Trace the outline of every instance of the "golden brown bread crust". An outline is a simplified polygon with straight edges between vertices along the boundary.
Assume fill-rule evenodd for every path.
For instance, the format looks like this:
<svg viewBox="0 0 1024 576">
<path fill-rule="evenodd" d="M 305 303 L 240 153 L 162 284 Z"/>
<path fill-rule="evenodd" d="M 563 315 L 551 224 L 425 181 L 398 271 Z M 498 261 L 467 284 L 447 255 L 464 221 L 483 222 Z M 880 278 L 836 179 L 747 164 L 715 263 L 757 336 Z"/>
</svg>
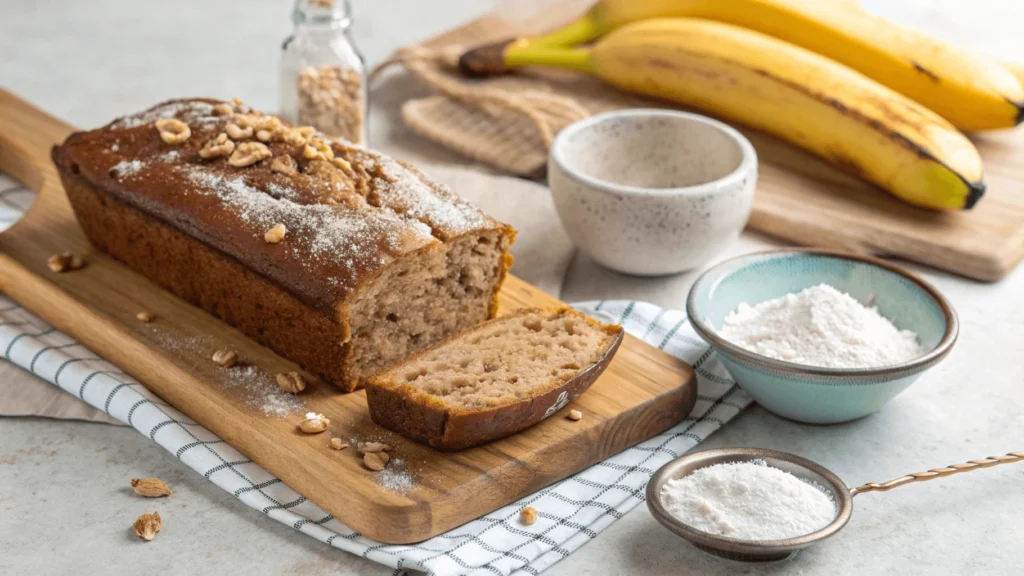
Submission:
<svg viewBox="0 0 1024 576">
<path fill-rule="evenodd" d="M 52 155 L 79 220 L 93 244 L 181 297 L 219 317 L 324 378 L 349 391 L 360 383 L 348 377 L 351 347 L 348 309 L 365 287 L 398 261 L 440 249 L 463 236 L 494 230 L 511 240 L 515 231 L 489 217 L 413 169 L 381 155 L 315 134 L 297 138 L 293 127 L 237 104 L 198 99 L 170 101 L 92 131 L 72 134 Z M 199 151 L 233 122 L 273 128 L 274 137 L 264 143 L 271 156 L 250 166 L 232 166 L 227 156 L 203 158 Z M 187 123 L 192 136 L 176 146 L 163 141 L 153 122 L 171 117 Z M 296 159 L 297 171 L 285 174 L 271 169 L 272 158 L 286 155 Z M 264 233 L 279 222 L 285 225 L 288 233 L 279 245 L 264 241 Z M 328 152 L 311 158 L 307 146 L 322 137 Z M 503 279 L 511 259 L 506 252 L 496 264 Z M 489 301 L 492 316 L 501 282 L 497 282 Z M 231 114 L 217 114 L 215 106 L 231 106 Z M 251 137 L 239 137 L 238 142 L 257 142 Z"/>
<path fill-rule="evenodd" d="M 579 316 L 613 336 L 599 361 L 588 367 L 570 381 L 555 384 L 532 397 L 503 405 L 478 409 L 466 409 L 450 406 L 441 398 L 427 393 L 412 384 L 396 381 L 390 376 L 400 370 L 402 366 L 449 342 L 463 337 L 480 327 L 450 337 L 429 348 L 411 356 L 401 364 L 370 378 L 366 385 L 367 403 L 371 418 L 375 423 L 405 436 L 428 444 L 436 449 L 448 451 L 459 450 L 482 444 L 523 430 L 539 422 L 579 396 L 603 373 L 614 356 L 623 338 L 623 327 L 603 324 L 570 308 L 561 308 L 555 313 L 569 313 Z M 520 309 L 509 316 L 521 316 L 538 311 L 535 309 Z M 562 394 L 566 394 L 564 402 L 558 401 Z M 495 322 L 503 320 L 508 316 L 488 321 Z"/>
</svg>

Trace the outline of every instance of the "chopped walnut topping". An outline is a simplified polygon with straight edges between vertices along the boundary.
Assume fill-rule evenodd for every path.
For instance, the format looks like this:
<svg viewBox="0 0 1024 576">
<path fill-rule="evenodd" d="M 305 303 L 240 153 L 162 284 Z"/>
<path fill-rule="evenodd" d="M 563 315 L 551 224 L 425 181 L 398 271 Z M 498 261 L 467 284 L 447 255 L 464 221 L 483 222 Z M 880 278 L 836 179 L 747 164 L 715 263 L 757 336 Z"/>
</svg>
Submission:
<svg viewBox="0 0 1024 576">
<path fill-rule="evenodd" d="M 387 454 L 382 452 L 380 453 L 366 453 L 363 457 L 363 461 L 366 468 L 375 471 L 382 471 L 384 468 L 388 460 L 386 460 Z"/>
<path fill-rule="evenodd" d="M 181 144 L 189 139 L 191 135 L 191 130 L 187 123 L 180 120 L 171 118 L 173 119 L 163 119 L 157 120 L 154 124 L 164 142 L 173 145 Z"/>
<path fill-rule="evenodd" d="M 243 127 L 236 123 L 232 122 L 227 124 L 225 131 L 229 137 L 235 140 L 239 140 L 253 137 L 254 130 L 252 126 L 247 126 Z M 243 117 L 239 117 L 240 120 Z"/>
<path fill-rule="evenodd" d="M 336 157 L 331 160 L 332 164 L 340 169 L 347 175 L 351 177 L 355 175 L 352 165 L 345 159 L 340 157 Z"/>
<path fill-rule="evenodd" d="M 265 233 L 264 238 L 267 243 L 276 244 L 283 240 L 287 231 L 286 227 L 282 224 L 278 223 L 266 232 Z"/>
<path fill-rule="evenodd" d="M 166 484 L 157 478 L 145 478 L 141 479 L 133 478 L 129 483 L 136 493 L 142 496 L 152 498 L 169 496 L 173 493 Z"/>
<path fill-rule="evenodd" d="M 571 410 L 567 416 L 568 420 L 577 421 L 581 420 L 582 416 L 582 412 L 578 410 Z"/>
<path fill-rule="evenodd" d="M 305 144 L 309 138 L 304 135 L 297 129 L 292 128 L 283 131 L 281 134 L 281 140 L 291 145 L 296 146 Z"/>
<path fill-rule="evenodd" d="M 538 516 L 537 510 L 532 507 L 526 507 L 521 511 L 520 516 L 520 521 L 525 525 L 530 525 L 534 524 Z"/>
<path fill-rule="evenodd" d="M 47 263 L 48 268 L 54 272 L 60 273 L 83 268 L 85 264 L 84 260 L 80 257 L 68 251 L 58 255 L 54 255 L 48 258 Z"/>
<path fill-rule="evenodd" d="M 298 424 L 301 431 L 310 434 L 317 434 L 325 431 L 330 423 L 329 419 L 321 414 L 310 412 L 305 415 L 305 419 Z"/>
<path fill-rule="evenodd" d="M 199 152 L 200 157 L 204 159 L 210 159 L 230 155 L 236 148 L 235 142 L 229 139 L 228 134 L 224 133 L 220 133 L 217 137 L 208 141 Z"/>
<path fill-rule="evenodd" d="M 280 130 L 283 126 L 280 119 L 278 117 L 269 115 L 263 115 L 255 118 L 256 119 L 251 119 L 250 124 L 257 130 L 263 130 L 272 133 L 275 131 Z"/>
<path fill-rule="evenodd" d="M 152 321 L 154 317 L 148 312 L 144 311 L 140 311 L 136 316 L 138 320 L 144 323 L 148 323 Z"/>
<path fill-rule="evenodd" d="M 240 98 L 236 97 L 232 99 L 232 104 L 237 107 L 245 107 L 245 104 Z"/>
<path fill-rule="evenodd" d="M 285 174 L 296 174 L 298 169 L 297 163 L 291 155 L 286 154 L 274 158 L 270 167 L 273 172 Z"/>
<path fill-rule="evenodd" d="M 144 514 L 138 517 L 133 526 L 133 530 L 139 537 L 148 542 L 153 540 L 156 534 L 162 530 L 162 520 L 158 511 L 151 514 Z"/>
<path fill-rule="evenodd" d="M 344 442 L 339 438 L 335 437 L 330 440 L 330 446 L 331 448 L 339 451 L 348 448 L 348 444 Z"/>
<path fill-rule="evenodd" d="M 293 371 L 287 374 L 280 373 L 275 376 L 278 387 L 285 392 L 293 394 L 297 394 L 305 390 L 306 386 L 304 378 L 298 373 Z"/>
<path fill-rule="evenodd" d="M 272 137 L 272 132 L 265 130 L 258 130 L 255 135 L 256 139 L 262 142 L 267 142 L 271 141 Z"/>
<path fill-rule="evenodd" d="M 304 148 L 303 153 L 304 157 L 311 160 L 332 160 L 334 157 L 334 152 L 330 145 L 330 144 L 319 138 L 312 138 Z"/>
<path fill-rule="evenodd" d="M 227 162 L 232 166 L 239 167 L 246 167 L 270 157 L 272 154 L 265 144 L 258 142 L 243 142 L 237 146 Z"/>
<path fill-rule="evenodd" d="M 212 355 L 212 360 L 217 364 L 223 367 L 228 368 L 232 367 L 238 362 L 238 356 L 234 351 L 226 350 L 218 350 Z"/>
<path fill-rule="evenodd" d="M 232 105 L 225 103 L 220 103 L 222 104 L 215 105 L 212 110 L 212 114 L 215 116 L 229 116 L 234 114 L 234 108 Z"/>
</svg>

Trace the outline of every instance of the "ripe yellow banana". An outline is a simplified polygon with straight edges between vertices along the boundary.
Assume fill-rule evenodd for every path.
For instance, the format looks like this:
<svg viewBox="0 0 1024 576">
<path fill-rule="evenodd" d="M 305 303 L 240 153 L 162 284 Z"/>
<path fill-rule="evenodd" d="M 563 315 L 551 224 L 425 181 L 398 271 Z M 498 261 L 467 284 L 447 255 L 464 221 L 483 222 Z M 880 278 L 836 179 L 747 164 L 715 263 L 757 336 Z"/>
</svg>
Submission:
<svg viewBox="0 0 1024 576">
<path fill-rule="evenodd" d="M 1005 62 L 1004 65 L 1010 73 L 1014 75 L 1024 87 L 1024 63 L 1012 62 Z"/>
<path fill-rule="evenodd" d="M 710 19 L 751 29 L 797 45 L 842 63 L 924 105 L 963 130 L 969 131 L 1012 127 L 1024 119 L 1024 89 L 1020 81 L 995 62 L 952 45 L 905 28 L 865 12 L 856 0 L 829 1 L 823 0 L 601 0 L 585 16 L 561 29 L 529 41 L 539 46 L 570 46 L 589 41 L 623 25 L 647 19 L 669 17 L 690 17 Z"/>
<path fill-rule="evenodd" d="M 907 201 L 920 206 L 947 210 L 971 208 L 984 192 L 981 158 L 972 143 L 949 123 L 922 106 L 844 66 L 812 52 L 747 29 L 702 19 L 673 18 L 648 20 L 618 28 L 589 48 L 571 48 L 515 43 L 505 48 L 503 61 L 510 66 L 531 65 L 551 66 L 589 72 L 623 89 L 672 100 L 711 112 L 717 116 L 768 132 L 816 154 L 876 184 Z"/>
</svg>

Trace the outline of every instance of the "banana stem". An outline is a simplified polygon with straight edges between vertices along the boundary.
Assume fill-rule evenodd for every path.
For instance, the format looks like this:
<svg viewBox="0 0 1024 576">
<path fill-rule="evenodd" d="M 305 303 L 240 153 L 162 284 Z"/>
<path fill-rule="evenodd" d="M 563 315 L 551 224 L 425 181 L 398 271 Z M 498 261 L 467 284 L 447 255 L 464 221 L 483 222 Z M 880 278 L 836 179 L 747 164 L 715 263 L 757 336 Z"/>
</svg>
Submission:
<svg viewBox="0 0 1024 576">
<path fill-rule="evenodd" d="M 504 54 L 504 63 L 509 66 L 544 66 L 586 72 L 592 72 L 591 50 L 587 48 L 571 48 L 540 46 L 527 42 L 516 42 L 506 48 Z"/>
<path fill-rule="evenodd" d="M 579 19 L 559 29 L 543 35 L 526 39 L 527 43 L 534 46 L 559 47 L 564 47 L 582 44 L 601 36 L 605 31 L 599 24 L 595 8 Z"/>
</svg>

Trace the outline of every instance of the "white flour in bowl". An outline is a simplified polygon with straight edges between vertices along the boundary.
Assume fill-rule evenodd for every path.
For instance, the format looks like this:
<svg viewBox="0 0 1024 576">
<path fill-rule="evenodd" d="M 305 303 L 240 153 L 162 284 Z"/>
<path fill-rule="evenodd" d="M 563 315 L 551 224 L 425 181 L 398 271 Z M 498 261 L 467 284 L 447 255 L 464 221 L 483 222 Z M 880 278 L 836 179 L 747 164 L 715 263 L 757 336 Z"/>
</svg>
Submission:
<svg viewBox="0 0 1024 576">
<path fill-rule="evenodd" d="M 769 466 L 762 460 L 719 464 L 699 469 L 684 477 L 667 481 L 662 490 L 662 498 L 667 510 L 686 525 L 707 533 L 745 540 L 776 540 L 804 536 L 825 527 L 836 518 L 836 505 L 823 489 L 782 470 Z"/>
<path fill-rule="evenodd" d="M 915 332 L 898 329 L 874 307 L 866 307 L 852 297 L 826 284 L 820 284 L 797 293 L 766 301 L 754 306 L 742 303 L 726 317 L 719 335 L 742 348 L 770 358 L 812 366 L 836 368 L 868 368 L 895 365 L 925 354 Z"/>
</svg>

